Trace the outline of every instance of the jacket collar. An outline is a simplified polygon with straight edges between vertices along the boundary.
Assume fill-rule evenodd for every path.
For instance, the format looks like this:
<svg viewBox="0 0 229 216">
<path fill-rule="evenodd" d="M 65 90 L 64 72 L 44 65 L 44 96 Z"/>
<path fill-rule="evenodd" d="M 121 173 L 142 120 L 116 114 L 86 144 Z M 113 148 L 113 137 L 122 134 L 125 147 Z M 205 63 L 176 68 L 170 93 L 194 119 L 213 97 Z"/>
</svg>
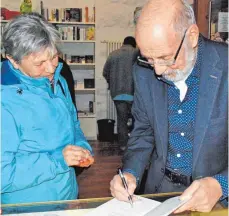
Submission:
<svg viewBox="0 0 229 216">
<path fill-rule="evenodd" d="M 8 60 L 7 60 L 3 62 L 1 68 L 1 85 L 14 85 L 18 84 L 23 83 L 30 85 L 37 86 L 42 86 L 47 84 L 48 83 L 49 85 L 49 79 L 45 77 L 37 78 L 36 79 L 25 75 L 19 70 L 14 68 L 10 61 Z M 59 63 L 56 69 L 54 76 L 54 83 L 56 84 L 59 79 L 63 63 Z"/>
</svg>

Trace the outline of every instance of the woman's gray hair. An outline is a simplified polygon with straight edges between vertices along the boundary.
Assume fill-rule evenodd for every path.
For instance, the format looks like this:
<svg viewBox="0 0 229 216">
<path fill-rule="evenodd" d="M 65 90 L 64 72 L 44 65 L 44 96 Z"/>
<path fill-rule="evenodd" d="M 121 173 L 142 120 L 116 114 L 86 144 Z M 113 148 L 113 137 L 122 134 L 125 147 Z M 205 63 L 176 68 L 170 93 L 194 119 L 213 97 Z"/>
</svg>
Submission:
<svg viewBox="0 0 229 216">
<path fill-rule="evenodd" d="M 30 54 L 39 52 L 48 49 L 52 57 L 58 49 L 58 42 L 60 42 L 60 36 L 58 30 L 51 24 L 46 21 L 43 17 L 36 13 L 29 13 L 27 14 L 21 15 L 17 17 L 8 23 L 5 26 L 2 38 L 2 43 L 6 54 L 13 58 L 16 62 L 20 63 L 23 57 L 30 55 Z"/>
<path fill-rule="evenodd" d="M 174 30 L 175 28 L 176 32 L 178 32 L 182 34 L 186 31 L 185 30 L 193 24 L 197 24 L 196 23 L 195 17 L 193 9 L 189 3 L 188 4 L 187 0 L 181 0 L 181 2 L 182 6 L 180 8 L 176 8 L 175 11 L 173 19 Z"/>
</svg>

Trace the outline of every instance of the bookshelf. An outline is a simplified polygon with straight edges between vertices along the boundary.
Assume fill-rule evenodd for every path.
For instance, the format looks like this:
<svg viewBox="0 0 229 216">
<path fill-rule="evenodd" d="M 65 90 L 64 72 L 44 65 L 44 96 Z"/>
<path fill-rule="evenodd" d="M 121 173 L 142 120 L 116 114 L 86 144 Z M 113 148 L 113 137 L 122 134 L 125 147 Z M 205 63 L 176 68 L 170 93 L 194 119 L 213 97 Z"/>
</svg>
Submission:
<svg viewBox="0 0 229 216">
<path fill-rule="evenodd" d="M 82 30 L 78 35 L 73 36 L 73 30 L 75 31 L 76 28 L 81 29 L 85 29 L 93 27 L 95 32 L 95 22 L 70 22 L 48 21 L 51 23 L 59 30 L 62 37 L 61 44 L 61 49 L 63 54 L 63 58 L 69 66 L 72 72 L 75 81 L 77 80 L 75 87 L 75 92 L 76 102 L 78 113 L 78 118 L 79 118 L 82 130 L 88 140 L 97 140 L 97 134 L 96 127 L 97 129 L 96 112 L 96 103 L 95 70 L 95 37 L 87 39 L 86 30 Z M 84 86 L 85 82 L 84 79 L 94 79 L 94 86 L 89 88 Z M 2 27 L 9 21 L 7 20 L 1 20 Z M 70 33 L 70 37 L 65 35 L 66 32 Z M 80 86 L 77 85 L 80 84 Z"/>
<path fill-rule="evenodd" d="M 95 43 L 95 41 L 89 40 L 80 40 L 82 41 L 78 40 L 61 40 L 62 42 L 69 43 Z"/>
<path fill-rule="evenodd" d="M 95 25 L 95 23 L 93 22 L 67 22 L 53 21 L 49 21 L 49 23 L 56 24 L 71 25 Z M 9 20 L 1 20 L 1 23 L 5 23 L 9 22 Z"/>
<path fill-rule="evenodd" d="M 93 27 L 95 29 L 95 22 L 59 22 L 53 21 L 49 23 L 51 23 L 57 27 L 62 35 L 62 43 L 63 59 L 67 62 L 71 69 L 75 81 L 75 90 L 76 102 L 78 113 L 78 118 L 79 118 L 82 130 L 88 140 L 97 140 L 97 134 L 96 127 L 97 129 L 96 112 L 96 98 L 95 75 L 95 44 L 95 34 L 92 38 L 87 38 L 86 31 L 85 29 Z M 94 79 L 94 86 L 85 86 L 85 79 Z M 70 37 L 64 35 L 67 30 L 68 34 L 70 31 Z M 78 29 L 78 35 L 72 36 L 76 33 L 76 29 Z M 87 61 L 87 57 L 90 57 L 89 61 Z"/>
<path fill-rule="evenodd" d="M 49 21 L 50 23 L 55 24 L 72 25 L 70 24 L 77 25 L 95 25 L 95 23 L 93 22 L 69 22 L 71 21 L 67 22 L 53 21 Z"/>
</svg>

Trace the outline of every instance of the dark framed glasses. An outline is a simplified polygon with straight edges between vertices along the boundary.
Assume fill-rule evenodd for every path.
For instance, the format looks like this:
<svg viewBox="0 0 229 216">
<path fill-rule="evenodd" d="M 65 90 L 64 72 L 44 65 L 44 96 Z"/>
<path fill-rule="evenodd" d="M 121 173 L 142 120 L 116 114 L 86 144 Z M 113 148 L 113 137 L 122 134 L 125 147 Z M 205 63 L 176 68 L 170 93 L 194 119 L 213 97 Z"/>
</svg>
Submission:
<svg viewBox="0 0 229 216">
<path fill-rule="evenodd" d="M 156 64 L 160 66 L 170 66 L 174 65 L 179 54 L 185 38 L 186 34 L 186 33 L 188 29 L 186 29 L 182 38 L 182 39 L 173 59 L 169 60 L 158 60 L 157 62 L 153 61 L 150 61 L 150 62 L 145 58 L 141 56 L 138 56 L 137 59 L 140 64 L 141 65 L 149 66 L 153 67 Z"/>
</svg>

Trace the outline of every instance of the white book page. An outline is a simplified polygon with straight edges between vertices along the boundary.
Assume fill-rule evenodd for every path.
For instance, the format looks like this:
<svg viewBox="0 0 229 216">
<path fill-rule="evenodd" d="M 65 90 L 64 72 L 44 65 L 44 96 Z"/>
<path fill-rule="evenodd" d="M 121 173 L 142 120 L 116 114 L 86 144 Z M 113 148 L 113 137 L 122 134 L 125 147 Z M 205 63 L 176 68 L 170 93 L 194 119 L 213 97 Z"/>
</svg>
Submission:
<svg viewBox="0 0 229 216">
<path fill-rule="evenodd" d="M 133 208 L 130 203 L 119 201 L 115 198 L 109 201 L 94 209 L 80 209 L 60 211 L 41 212 L 33 213 L 15 214 L 5 215 L 8 216 L 76 216 L 74 215 L 81 216 L 137 216 L 167 216 L 173 212 L 173 211 L 187 202 L 191 197 L 190 197 L 185 200 L 181 201 L 179 196 L 168 199 L 163 203 L 153 200 L 142 197 L 136 197 L 139 199 L 133 203 Z"/>
<path fill-rule="evenodd" d="M 182 201 L 178 195 L 177 197 L 175 197 L 168 199 L 155 208 L 148 212 L 145 216 L 167 216 L 171 214 L 173 212 L 178 208 L 186 203 L 190 198 L 190 197 Z"/>
<path fill-rule="evenodd" d="M 138 197 L 138 200 L 133 203 L 133 207 L 127 202 L 119 201 L 116 199 L 115 198 L 98 207 L 87 214 L 84 215 L 87 216 L 128 216 L 143 216 L 148 212 L 157 206 L 160 205 L 160 202 L 141 197 Z"/>
</svg>

